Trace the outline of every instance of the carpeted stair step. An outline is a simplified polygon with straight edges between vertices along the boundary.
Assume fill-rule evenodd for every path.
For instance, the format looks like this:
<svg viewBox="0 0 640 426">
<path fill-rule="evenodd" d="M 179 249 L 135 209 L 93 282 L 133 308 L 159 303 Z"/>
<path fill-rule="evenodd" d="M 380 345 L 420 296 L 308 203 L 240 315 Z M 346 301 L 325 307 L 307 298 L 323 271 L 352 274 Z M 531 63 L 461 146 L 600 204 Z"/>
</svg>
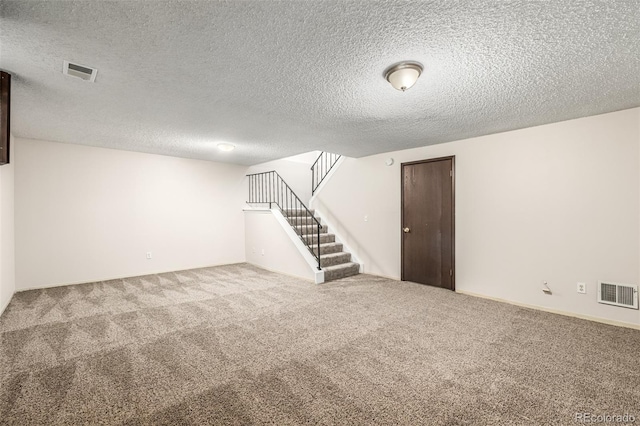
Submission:
<svg viewBox="0 0 640 426">
<path fill-rule="evenodd" d="M 315 214 L 311 212 L 301 211 L 294 211 L 282 210 L 282 214 L 287 216 L 288 217 L 313 217 L 316 215 Z"/>
<path fill-rule="evenodd" d="M 334 266 L 323 267 L 324 275 L 325 282 L 355 275 L 359 273 L 360 264 L 354 263 L 347 263 L 343 264 Z"/>
<path fill-rule="evenodd" d="M 330 242 L 332 243 L 328 243 L 320 244 L 320 251 L 321 255 L 322 255 L 341 252 L 343 251 L 343 245 L 340 243 Z M 313 246 L 313 253 L 317 255 L 317 246 Z"/>
<path fill-rule="evenodd" d="M 331 243 L 335 242 L 335 235 L 333 234 L 325 233 L 321 233 L 320 236 L 320 244 Z M 315 234 L 311 234 L 303 235 L 302 238 L 307 244 L 317 244 L 317 240 L 318 240 L 316 232 Z"/>
<path fill-rule="evenodd" d="M 282 213 L 286 216 L 288 217 L 297 216 L 307 216 L 308 214 L 307 210 L 295 209 L 282 209 Z M 312 215 L 313 214 L 315 213 L 314 209 L 310 209 L 309 211 Z"/>
<path fill-rule="evenodd" d="M 315 224 L 312 225 L 294 226 L 294 228 L 299 235 L 317 234 L 318 230 L 318 226 Z M 322 225 L 320 228 L 320 234 L 327 233 L 328 229 L 326 225 Z"/>
<path fill-rule="evenodd" d="M 320 251 L 320 261 L 321 267 L 324 272 L 325 281 L 329 281 L 359 274 L 360 265 L 351 261 L 352 257 L 350 253 L 343 251 L 343 244 L 335 242 L 335 235 L 328 233 L 327 225 L 321 225 L 318 245 L 318 226 L 316 219 L 320 222 L 320 217 L 315 216 L 315 211 L 297 210 L 291 210 L 285 209 L 281 211 L 297 233 L 298 233 L 308 246 L 311 252 L 315 255 Z"/>
<path fill-rule="evenodd" d="M 288 222 L 293 226 L 302 225 L 317 225 L 316 219 L 315 219 L 311 216 L 307 216 L 301 217 L 303 216 L 299 217 L 287 217 Z"/>
<path fill-rule="evenodd" d="M 351 259 L 351 254 L 346 252 L 339 252 L 337 253 L 333 253 L 320 256 L 321 267 L 326 267 L 345 264 L 350 263 Z"/>
</svg>

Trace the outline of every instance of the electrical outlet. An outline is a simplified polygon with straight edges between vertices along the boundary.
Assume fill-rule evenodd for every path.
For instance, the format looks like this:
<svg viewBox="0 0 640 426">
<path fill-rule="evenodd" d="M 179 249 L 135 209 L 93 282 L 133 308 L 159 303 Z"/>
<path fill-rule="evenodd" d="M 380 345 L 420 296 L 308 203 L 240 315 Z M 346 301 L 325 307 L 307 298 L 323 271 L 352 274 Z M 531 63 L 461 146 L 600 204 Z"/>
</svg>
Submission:
<svg viewBox="0 0 640 426">
<path fill-rule="evenodd" d="M 148 259 L 152 259 L 152 252 L 146 252 L 146 258 Z"/>
<path fill-rule="evenodd" d="M 586 294 L 586 283 L 582 283 L 578 282 L 577 285 L 577 292 L 582 294 Z"/>
<path fill-rule="evenodd" d="M 365 215 L 364 218 L 364 222 L 368 222 L 368 215 Z"/>
<path fill-rule="evenodd" d="M 264 256 L 265 254 L 265 249 L 262 249 L 261 251 L 261 255 Z"/>
</svg>

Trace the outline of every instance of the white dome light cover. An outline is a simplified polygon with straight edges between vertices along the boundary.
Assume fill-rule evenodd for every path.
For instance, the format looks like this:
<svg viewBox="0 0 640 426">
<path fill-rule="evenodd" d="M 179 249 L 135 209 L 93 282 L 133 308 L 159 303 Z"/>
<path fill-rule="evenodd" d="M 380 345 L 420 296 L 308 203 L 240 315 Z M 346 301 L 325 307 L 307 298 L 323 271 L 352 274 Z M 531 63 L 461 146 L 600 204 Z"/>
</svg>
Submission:
<svg viewBox="0 0 640 426">
<path fill-rule="evenodd" d="M 224 152 L 229 152 L 235 149 L 235 147 L 233 144 L 225 143 L 218 143 L 217 145 L 218 149 Z"/>
<path fill-rule="evenodd" d="M 396 89 L 404 92 L 413 86 L 423 71 L 423 67 L 421 63 L 410 61 L 402 62 L 393 65 L 386 70 L 384 75 L 386 80 Z"/>
</svg>

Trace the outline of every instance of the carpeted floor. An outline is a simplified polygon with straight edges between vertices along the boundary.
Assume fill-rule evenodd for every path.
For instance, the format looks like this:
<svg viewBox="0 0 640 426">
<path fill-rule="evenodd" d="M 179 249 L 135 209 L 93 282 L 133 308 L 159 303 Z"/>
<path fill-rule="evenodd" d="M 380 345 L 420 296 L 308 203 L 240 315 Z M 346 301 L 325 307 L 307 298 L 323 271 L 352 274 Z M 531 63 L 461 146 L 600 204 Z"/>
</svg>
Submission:
<svg viewBox="0 0 640 426">
<path fill-rule="evenodd" d="M 633 414 L 640 423 L 640 332 L 512 306 L 426 286 L 361 275 L 318 286 L 243 264 L 17 293 L 0 320 L 0 423 L 22 425 L 67 424 L 185 425 L 190 424 L 368 424 L 483 425 L 574 424 L 575 413 L 610 414 Z"/>
</svg>

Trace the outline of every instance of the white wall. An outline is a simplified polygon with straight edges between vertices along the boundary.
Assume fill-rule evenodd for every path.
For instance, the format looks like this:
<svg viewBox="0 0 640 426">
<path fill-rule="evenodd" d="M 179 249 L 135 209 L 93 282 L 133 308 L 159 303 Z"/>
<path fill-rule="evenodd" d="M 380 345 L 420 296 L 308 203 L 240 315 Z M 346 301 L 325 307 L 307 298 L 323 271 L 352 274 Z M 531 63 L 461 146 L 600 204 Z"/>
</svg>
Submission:
<svg viewBox="0 0 640 426">
<path fill-rule="evenodd" d="M 456 290 L 578 314 L 640 325 L 640 311 L 601 305 L 596 302 L 596 284 L 599 279 L 638 285 L 640 273 L 640 173 L 640 108 L 629 110 L 415 149 L 399 151 L 357 159 L 346 159 L 312 204 L 322 212 L 340 221 L 345 230 L 343 234 L 364 264 L 366 272 L 400 279 L 401 205 L 400 166 L 402 162 L 452 155 L 456 157 Z M 587 282 L 589 294 L 581 295 L 576 292 L 576 282 Z M 550 297 L 540 291 L 542 280 L 547 280 L 554 293 Z M 385 158 L 395 158 L 394 166 L 385 167 Z"/>
<path fill-rule="evenodd" d="M 245 235 L 246 261 L 250 263 L 272 271 L 294 276 L 313 281 L 315 277 L 314 271 L 300 253 L 289 236 L 278 222 L 270 210 L 246 210 L 245 215 Z"/>
<path fill-rule="evenodd" d="M 243 182 L 247 167 L 139 153 L 16 138 L 14 146 L 16 153 L 15 184 L 16 290 L 86 282 L 244 261 L 244 220 L 242 210 L 247 192 Z M 148 251 L 154 256 L 150 261 L 145 258 Z"/>
<path fill-rule="evenodd" d="M 10 134 L 10 163 L 0 167 L 0 315 L 9 303 L 15 291 L 15 252 L 14 229 L 14 163 L 15 141 L 13 135 Z"/>
</svg>

